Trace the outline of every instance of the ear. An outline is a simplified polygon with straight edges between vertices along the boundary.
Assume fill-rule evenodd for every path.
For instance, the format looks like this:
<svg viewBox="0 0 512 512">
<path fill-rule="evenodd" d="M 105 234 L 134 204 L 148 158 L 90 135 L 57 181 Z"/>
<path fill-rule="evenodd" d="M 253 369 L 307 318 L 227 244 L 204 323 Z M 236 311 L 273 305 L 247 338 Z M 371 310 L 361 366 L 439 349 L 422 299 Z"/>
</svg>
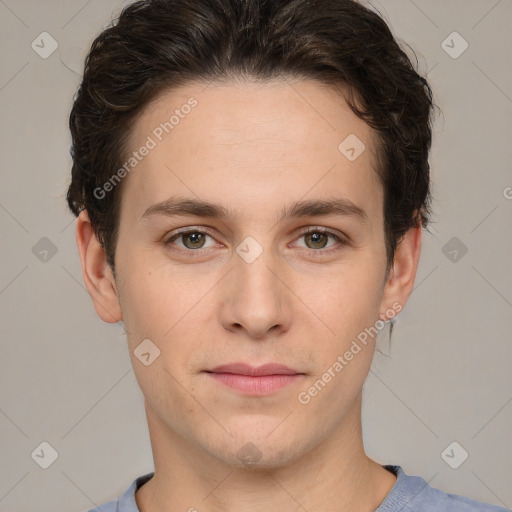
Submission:
<svg viewBox="0 0 512 512">
<path fill-rule="evenodd" d="M 379 315 L 382 320 L 388 320 L 390 315 L 386 315 L 386 310 L 390 309 L 394 311 L 393 304 L 399 304 L 401 307 L 399 311 L 404 307 L 413 289 L 415 278 L 420 256 L 422 235 L 422 227 L 419 223 L 417 226 L 408 230 L 396 248 L 393 265 L 386 281 Z"/>
<path fill-rule="evenodd" d="M 95 234 L 91 224 L 86 210 L 82 210 L 78 216 L 76 228 L 76 240 L 79 252 L 81 263 L 83 280 L 93 302 L 97 315 L 104 321 L 110 323 L 115 323 L 122 320 L 122 316 L 119 299 L 114 277 L 106 258 L 106 254 Z"/>
</svg>

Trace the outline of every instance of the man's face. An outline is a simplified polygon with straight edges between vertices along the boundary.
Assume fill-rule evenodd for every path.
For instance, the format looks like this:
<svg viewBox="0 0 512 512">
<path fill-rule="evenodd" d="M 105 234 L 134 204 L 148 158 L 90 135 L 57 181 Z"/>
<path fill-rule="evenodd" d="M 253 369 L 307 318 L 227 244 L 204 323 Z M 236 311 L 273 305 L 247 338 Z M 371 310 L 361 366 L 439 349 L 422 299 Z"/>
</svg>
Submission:
<svg viewBox="0 0 512 512">
<path fill-rule="evenodd" d="M 360 415 L 358 399 L 371 362 L 375 340 L 370 336 L 349 362 L 336 366 L 361 332 L 373 325 L 390 305 L 383 302 L 386 261 L 383 225 L 383 193 L 375 172 L 375 140 L 369 127 L 352 113 L 340 96 L 313 80 L 292 83 L 190 85 L 167 93 L 151 104 L 137 121 L 129 143 L 133 152 L 145 144 L 151 148 L 124 181 L 116 257 L 117 285 L 134 371 L 153 421 L 161 431 L 226 463 L 239 465 L 242 459 L 269 466 L 293 461 Z M 240 362 L 255 366 L 271 363 L 284 364 L 302 375 L 265 381 L 287 383 L 263 392 L 264 379 L 254 383 L 253 392 L 225 384 L 231 379 L 210 373 L 216 366 Z M 366 219 L 352 212 L 282 217 L 296 202 L 347 200 L 366 212 Z M 148 209 L 172 198 L 213 203 L 224 208 L 229 215 L 223 218 L 190 214 L 169 215 L 161 208 Z M 147 338 L 160 350 L 160 355 L 146 367 L 133 352 Z M 315 391 L 307 392 L 331 368 L 331 378 Z M 169 133 L 161 128 L 177 108 L 179 112 Z M 198 104 L 190 108 L 182 108 L 192 97 Z M 236 380 L 239 385 L 249 385 L 247 377 Z M 184 228 L 192 233 L 172 238 Z M 365 145 L 363 152 L 353 134 Z M 352 134 L 340 151 L 339 144 Z"/>
</svg>

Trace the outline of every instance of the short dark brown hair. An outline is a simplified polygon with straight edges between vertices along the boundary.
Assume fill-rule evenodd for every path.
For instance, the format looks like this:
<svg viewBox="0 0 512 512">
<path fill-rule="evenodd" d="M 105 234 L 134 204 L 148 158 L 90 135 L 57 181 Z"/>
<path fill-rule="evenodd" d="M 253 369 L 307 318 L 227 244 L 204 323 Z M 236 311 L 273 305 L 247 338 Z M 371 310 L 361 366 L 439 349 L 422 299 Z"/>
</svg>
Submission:
<svg viewBox="0 0 512 512">
<path fill-rule="evenodd" d="M 128 138 L 134 123 L 147 105 L 161 93 L 187 83 L 244 78 L 261 81 L 290 77 L 316 80 L 346 93 L 344 98 L 354 113 L 376 131 L 378 141 L 376 170 L 384 191 L 383 215 L 388 272 L 392 265 L 396 248 L 405 233 L 420 224 L 425 228 L 429 222 L 431 196 L 428 158 L 432 133 L 432 92 L 425 78 L 419 75 L 380 15 L 354 0 L 141 0 L 128 5 L 110 25 L 96 37 L 86 58 L 82 82 L 75 96 L 69 120 L 72 139 L 72 178 L 67 194 L 68 206 L 75 215 L 86 209 L 95 232 L 106 253 L 108 262 L 115 274 L 114 259 L 118 232 L 122 183 L 100 199 L 95 193 L 126 160 Z"/>
</svg>

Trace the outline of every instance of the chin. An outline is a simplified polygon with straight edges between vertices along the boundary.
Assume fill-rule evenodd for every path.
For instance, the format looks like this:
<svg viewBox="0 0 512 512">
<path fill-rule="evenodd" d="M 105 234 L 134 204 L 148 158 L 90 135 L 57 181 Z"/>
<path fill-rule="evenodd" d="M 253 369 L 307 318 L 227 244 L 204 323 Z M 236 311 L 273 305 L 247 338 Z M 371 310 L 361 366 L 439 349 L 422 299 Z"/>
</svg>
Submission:
<svg viewBox="0 0 512 512">
<path fill-rule="evenodd" d="M 207 447 L 207 451 L 222 463 L 233 467 L 256 471 L 256 470 L 273 469 L 287 466 L 302 457 L 311 447 L 311 439 L 300 440 L 295 438 L 289 428 L 284 428 L 279 433 L 275 423 L 271 429 L 265 429 L 263 433 L 252 435 L 242 430 L 239 434 L 224 440 L 221 445 Z"/>
</svg>

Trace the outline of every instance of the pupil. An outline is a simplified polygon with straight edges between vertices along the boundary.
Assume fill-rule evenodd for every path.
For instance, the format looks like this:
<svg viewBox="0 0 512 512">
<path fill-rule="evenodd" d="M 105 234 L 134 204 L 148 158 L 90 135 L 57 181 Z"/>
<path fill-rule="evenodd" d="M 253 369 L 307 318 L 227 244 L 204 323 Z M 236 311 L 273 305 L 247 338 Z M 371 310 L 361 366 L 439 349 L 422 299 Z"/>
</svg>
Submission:
<svg viewBox="0 0 512 512">
<path fill-rule="evenodd" d="M 200 244 L 202 235 L 201 233 L 191 233 L 193 234 L 189 234 L 188 237 L 192 244 Z"/>
<path fill-rule="evenodd" d="M 311 239 L 312 237 L 313 244 L 318 244 L 324 235 L 323 233 L 319 233 L 317 232 L 310 235 Z M 320 248 L 326 247 L 325 246 L 325 244 L 322 244 Z"/>
</svg>

